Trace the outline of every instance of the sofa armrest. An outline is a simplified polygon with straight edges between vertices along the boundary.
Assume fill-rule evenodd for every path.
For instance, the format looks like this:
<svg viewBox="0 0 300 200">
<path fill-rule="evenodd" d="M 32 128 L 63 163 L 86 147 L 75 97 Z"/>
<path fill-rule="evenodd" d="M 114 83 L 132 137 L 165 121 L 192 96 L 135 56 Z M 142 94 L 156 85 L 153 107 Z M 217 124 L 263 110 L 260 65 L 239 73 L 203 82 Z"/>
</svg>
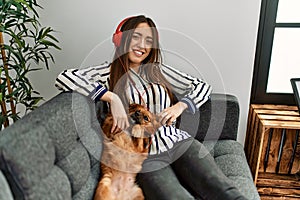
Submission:
<svg viewBox="0 0 300 200">
<path fill-rule="evenodd" d="M 226 94 L 221 94 L 213 93 L 208 101 L 200 107 L 199 111 L 194 115 L 186 112 L 182 115 L 180 124 L 180 128 L 190 133 L 197 139 L 201 141 L 208 140 L 216 140 L 229 139 L 236 140 L 237 136 L 239 120 L 239 104 L 238 100 L 234 95 Z"/>
<path fill-rule="evenodd" d="M 96 117 L 94 102 L 82 95 L 77 93 L 60 93 L 13 124 L 3 130 L 0 135 L 0 171 L 6 180 L 2 181 L 0 173 L 0 194 L 3 189 L 2 183 L 8 183 L 14 199 L 48 199 L 74 199 L 75 195 L 83 198 L 80 199 L 91 199 L 94 193 L 94 189 L 98 183 L 99 169 L 99 161 L 102 150 L 101 130 Z"/>
</svg>

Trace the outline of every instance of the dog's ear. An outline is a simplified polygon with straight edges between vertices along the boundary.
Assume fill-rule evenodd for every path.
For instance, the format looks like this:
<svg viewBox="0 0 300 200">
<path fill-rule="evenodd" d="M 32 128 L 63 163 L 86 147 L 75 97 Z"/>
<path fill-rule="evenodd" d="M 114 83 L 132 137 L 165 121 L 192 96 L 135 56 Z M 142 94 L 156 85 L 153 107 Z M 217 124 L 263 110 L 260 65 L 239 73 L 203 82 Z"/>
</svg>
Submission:
<svg viewBox="0 0 300 200">
<path fill-rule="evenodd" d="M 133 112 L 137 109 L 139 108 L 141 109 L 145 108 L 139 104 L 138 104 L 133 103 L 129 105 L 129 112 Z"/>
</svg>

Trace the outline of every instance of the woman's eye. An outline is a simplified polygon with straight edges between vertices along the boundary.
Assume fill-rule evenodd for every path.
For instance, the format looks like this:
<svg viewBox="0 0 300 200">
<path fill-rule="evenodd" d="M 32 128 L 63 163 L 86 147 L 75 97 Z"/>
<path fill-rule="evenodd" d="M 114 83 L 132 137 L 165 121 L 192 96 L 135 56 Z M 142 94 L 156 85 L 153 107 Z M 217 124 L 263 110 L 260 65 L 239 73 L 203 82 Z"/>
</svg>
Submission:
<svg viewBox="0 0 300 200">
<path fill-rule="evenodd" d="M 132 39 L 137 40 L 141 39 L 140 38 L 140 36 L 139 35 L 135 35 L 135 33 L 132 37 Z"/>
<path fill-rule="evenodd" d="M 153 40 L 151 39 L 147 39 L 146 42 L 147 45 L 152 45 L 153 44 Z"/>
</svg>

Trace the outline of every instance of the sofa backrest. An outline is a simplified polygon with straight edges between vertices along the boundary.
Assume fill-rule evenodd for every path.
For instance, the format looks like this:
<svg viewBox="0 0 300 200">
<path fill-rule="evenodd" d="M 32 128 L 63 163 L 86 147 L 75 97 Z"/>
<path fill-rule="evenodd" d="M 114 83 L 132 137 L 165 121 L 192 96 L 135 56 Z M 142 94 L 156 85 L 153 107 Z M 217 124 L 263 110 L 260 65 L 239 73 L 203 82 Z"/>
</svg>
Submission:
<svg viewBox="0 0 300 200">
<path fill-rule="evenodd" d="M 200 107 L 199 112 L 192 114 L 185 111 L 181 117 L 180 128 L 187 131 L 197 139 L 201 141 L 214 140 L 222 140 L 227 139 L 236 140 L 237 138 L 240 111 L 238 99 L 234 95 L 213 93 L 208 101 Z"/>
</svg>

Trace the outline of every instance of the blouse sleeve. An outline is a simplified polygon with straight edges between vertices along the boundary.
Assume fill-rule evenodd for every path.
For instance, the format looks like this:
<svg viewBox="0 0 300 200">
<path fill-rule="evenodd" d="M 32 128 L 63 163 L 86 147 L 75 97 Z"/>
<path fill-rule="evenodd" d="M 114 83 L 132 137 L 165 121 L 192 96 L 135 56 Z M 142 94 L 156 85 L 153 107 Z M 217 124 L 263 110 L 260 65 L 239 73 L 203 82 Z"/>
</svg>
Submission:
<svg viewBox="0 0 300 200">
<path fill-rule="evenodd" d="M 82 69 L 68 69 L 60 73 L 56 79 L 55 86 L 60 90 L 65 92 L 70 91 L 74 91 L 79 93 L 92 99 L 92 101 L 99 101 L 102 96 L 107 92 L 108 88 L 108 83 L 110 71 L 110 64 L 104 62 L 104 64 L 97 66 L 90 67 Z"/>
<path fill-rule="evenodd" d="M 195 113 L 197 109 L 209 99 L 212 91 L 212 89 L 210 85 L 204 81 L 198 78 L 193 77 L 178 70 L 166 65 L 162 65 L 162 72 L 171 85 L 174 92 L 178 94 L 184 96 L 178 101 L 181 101 L 187 104 L 190 112 Z"/>
</svg>

